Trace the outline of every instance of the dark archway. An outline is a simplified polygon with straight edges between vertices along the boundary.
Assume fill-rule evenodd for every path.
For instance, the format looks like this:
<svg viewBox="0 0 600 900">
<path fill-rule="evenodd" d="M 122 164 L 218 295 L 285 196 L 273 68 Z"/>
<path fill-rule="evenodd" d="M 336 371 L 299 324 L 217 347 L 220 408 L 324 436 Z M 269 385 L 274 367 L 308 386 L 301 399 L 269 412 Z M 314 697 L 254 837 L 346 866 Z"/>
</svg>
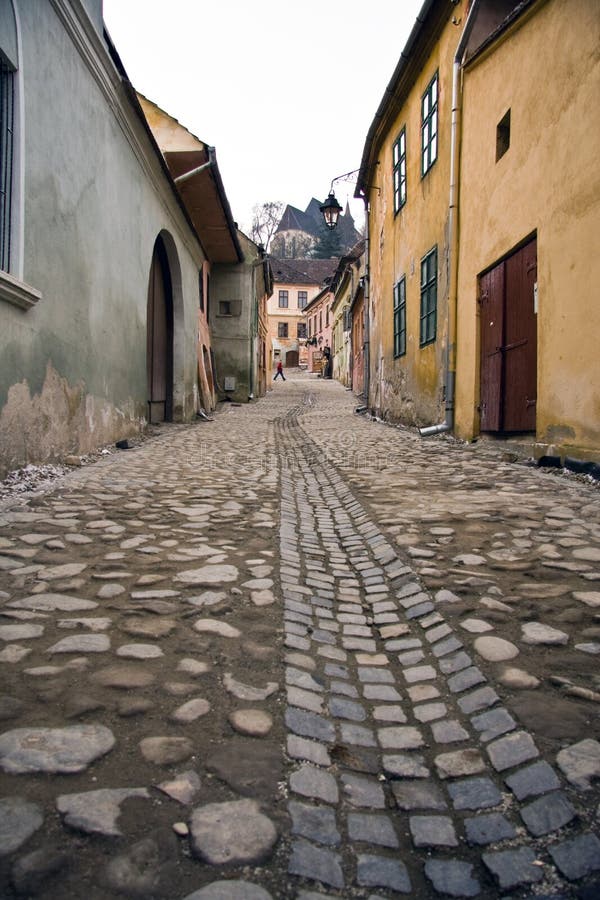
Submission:
<svg viewBox="0 0 600 900">
<path fill-rule="evenodd" d="M 163 241 L 159 236 L 155 242 L 149 280 L 147 312 L 147 374 L 148 396 L 148 416 L 150 424 L 173 419 L 173 302 L 172 285 L 167 255 Z"/>
</svg>

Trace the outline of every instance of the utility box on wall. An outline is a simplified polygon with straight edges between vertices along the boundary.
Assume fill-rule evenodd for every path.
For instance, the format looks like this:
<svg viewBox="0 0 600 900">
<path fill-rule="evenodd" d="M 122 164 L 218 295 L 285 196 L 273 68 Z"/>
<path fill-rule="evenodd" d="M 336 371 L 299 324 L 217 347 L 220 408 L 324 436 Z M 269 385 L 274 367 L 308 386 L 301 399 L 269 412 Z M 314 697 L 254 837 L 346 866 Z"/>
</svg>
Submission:
<svg viewBox="0 0 600 900">
<path fill-rule="evenodd" d="M 224 390 L 227 392 L 232 392 L 236 390 L 236 378 L 233 376 L 228 376 L 224 378 Z"/>
</svg>

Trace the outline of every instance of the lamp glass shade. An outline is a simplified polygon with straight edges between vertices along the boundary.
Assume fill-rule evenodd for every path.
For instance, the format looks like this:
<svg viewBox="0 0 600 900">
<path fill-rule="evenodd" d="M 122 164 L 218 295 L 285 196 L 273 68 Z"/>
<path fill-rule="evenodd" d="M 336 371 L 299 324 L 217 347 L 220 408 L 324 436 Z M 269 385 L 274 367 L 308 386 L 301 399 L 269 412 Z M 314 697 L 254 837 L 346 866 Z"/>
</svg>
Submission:
<svg viewBox="0 0 600 900">
<path fill-rule="evenodd" d="M 338 202 L 332 190 L 326 200 L 319 208 L 324 217 L 326 226 L 330 229 L 334 229 L 337 225 L 339 216 L 342 210 L 341 206 Z"/>
</svg>

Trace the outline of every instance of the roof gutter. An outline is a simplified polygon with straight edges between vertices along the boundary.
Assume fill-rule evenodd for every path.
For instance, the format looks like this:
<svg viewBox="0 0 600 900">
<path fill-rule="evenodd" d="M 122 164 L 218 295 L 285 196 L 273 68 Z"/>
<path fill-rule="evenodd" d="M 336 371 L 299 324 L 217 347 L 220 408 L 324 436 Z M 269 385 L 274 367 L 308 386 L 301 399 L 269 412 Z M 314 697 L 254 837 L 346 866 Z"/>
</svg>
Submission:
<svg viewBox="0 0 600 900">
<path fill-rule="evenodd" d="M 448 337 L 446 357 L 445 404 L 445 417 L 442 423 L 417 429 L 422 438 L 452 431 L 454 426 L 456 360 L 457 310 L 458 278 L 458 209 L 460 170 L 461 106 L 462 92 L 460 73 L 466 45 L 472 28 L 480 0 L 473 0 L 454 58 L 452 81 L 452 109 L 450 159 L 450 180 L 448 221 L 449 237 L 449 292 L 448 315 Z"/>
</svg>

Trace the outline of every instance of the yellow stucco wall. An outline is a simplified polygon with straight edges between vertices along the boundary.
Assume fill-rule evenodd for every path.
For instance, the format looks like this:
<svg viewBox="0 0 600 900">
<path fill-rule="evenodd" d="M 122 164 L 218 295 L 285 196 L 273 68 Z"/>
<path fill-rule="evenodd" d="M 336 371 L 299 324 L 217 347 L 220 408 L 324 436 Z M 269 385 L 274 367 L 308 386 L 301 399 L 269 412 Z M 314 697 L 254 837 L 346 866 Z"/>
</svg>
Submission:
<svg viewBox="0 0 600 900">
<path fill-rule="evenodd" d="M 600 225 L 600 102 L 600 11 L 597 0 L 548 0 L 535 6 L 532 14 L 464 73 L 461 161 L 459 270 L 458 275 L 456 426 L 457 435 L 468 440 L 479 431 L 479 325 L 477 301 L 477 277 L 531 233 L 537 233 L 538 275 L 537 440 L 542 451 L 597 457 L 600 446 L 600 255 L 598 248 Z M 496 163 L 496 126 L 510 107 L 511 113 L 510 148 Z"/>
<path fill-rule="evenodd" d="M 370 175 L 370 182 L 381 189 L 369 191 L 371 207 L 369 224 L 371 277 L 370 342 L 370 402 L 384 417 L 410 424 L 428 425 L 443 420 L 447 336 L 448 280 L 447 263 L 452 65 L 466 15 L 465 0 L 454 6 L 448 4 L 447 21 L 439 37 L 424 60 L 399 112 L 380 146 L 377 163 Z M 437 292 L 437 334 L 434 342 L 420 348 L 420 281 L 421 259 L 437 246 L 438 273 Z M 438 159 L 425 176 L 421 178 L 421 99 L 436 71 L 439 75 L 438 124 Z M 407 155 L 407 201 L 399 212 L 394 214 L 393 181 L 393 146 L 404 125 L 406 129 Z M 393 290 L 402 276 L 406 276 L 406 355 L 394 359 Z"/>
</svg>

